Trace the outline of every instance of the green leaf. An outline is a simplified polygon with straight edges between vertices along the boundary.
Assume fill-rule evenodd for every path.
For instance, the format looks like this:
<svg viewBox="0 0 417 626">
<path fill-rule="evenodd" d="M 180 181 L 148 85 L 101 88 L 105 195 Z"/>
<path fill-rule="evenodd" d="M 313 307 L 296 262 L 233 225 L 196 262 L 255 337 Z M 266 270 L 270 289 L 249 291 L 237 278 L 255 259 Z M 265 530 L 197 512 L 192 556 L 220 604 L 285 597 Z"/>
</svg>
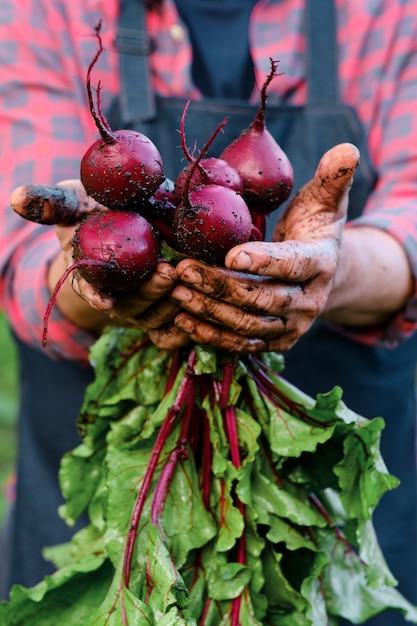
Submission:
<svg viewBox="0 0 417 626">
<path fill-rule="evenodd" d="M 171 553 L 175 555 L 175 560 L 179 567 L 183 566 L 186 561 L 189 552 L 203 546 L 216 536 L 217 530 L 212 516 L 204 506 L 199 486 L 199 480 L 192 455 L 190 453 L 187 459 L 181 461 L 174 476 L 166 501 L 161 521 Z"/>
<path fill-rule="evenodd" d="M 188 606 L 189 600 L 189 593 L 179 572 L 175 566 L 168 550 L 159 532 L 155 528 L 149 527 L 149 543 L 151 547 L 149 554 L 149 580 L 150 592 L 149 601 L 153 608 L 155 615 L 162 616 L 173 606 L 183 610 Z"/>
<path fill-rule="evenodd" d="M 229 562 L 224 554 L 218 554 L 217 559 L 212 561 L 208 570 L 208 582 L 207 580 L 209 594 L 212 599 L 216 601 L 229 600 L 237 597 L 242 594 L 245 588 L 248 584 L 251 578 L 251 572 L 248 567 L 238 563 Z"/>
<path fill-rule="evenodd" d="M 105 456 L 105 449 L 99 450 L 97 453 L 89 454 L 87 447 L 82 443 L 77 449 L 64 455 L 62 459 L 59 474 L 59 479 L 62 493 L 66 500 L 65 504 L 59 508 L 60 515 L 66 522 L 69 526 L 73 526 L 82 513 L 87 509 L 103 477 L 103 464 Z"/>
<path fill-rule="evenodd" d="M 232 486 L 232 481 L 220 480 L 212 480 L 210 500 L 211 509 L 215 517 L 217 525 L 216 547 L 216 551 L 221 552 L 225 552 L 233 548 L 237 540 L 242 534 L 244 527 L 244 521 L 241 513 L 236 506 L 233 500 L 231 484 Z"/>
<path fill-rule="evenodd" d="M 0 623 L 4 626 L 26 626 L 30 624 L 34 626 L 55 626 L 60 623 L 66 626 L 74 626 L 87 625 L 91 616 L 95 611 L 100 600 L 106 593 L 114 570 L 101 558 L 89 560 L 76 568 L 65 567 L 53 576 L 48 576 L 34 588 L 26 589 L 20 586 L 13 586 L 9 602 L 0 603 Z"/>
<path fill-rule="evenodd" d="M 197 344 L 195 347 L 197 357 L 197 361 L 194 368 L 196 374 L 200 375 L 203 374 L 215 374 L 217 367 L 217 355 L 215 350 L 205 346 L 201 346 Z"/>
<path fill-rule="evenodd" d="M 71 543 L 44 550 L 58 570 L 31 590 L 15 586 L 9 602 L 0 603 L 1 626 L 52 625 L 81 626 L 195 626 L 203 620 L 205 626 L 230 626 L 231 611 L 238 608 L 240 626 L 311 626 L 335 624 L 340 615 L 357 624 L 387 609 L 402 611 L 410 622 L 417 623 L 416 610 L 401 595 L 377 542 L 372 522 L 373 512 L 383 494 L 398 483 L 387 471 L 379 450 L 382 419 L 366 420 L 347 408 L 338 387 L 313 399 L 281 378 L 282 356 L 273 353 L 240 359 L 195 345 L 171 354 L 160 350 L 140 331 L 108 328 L 90 352 L 97 376 L 87 390 L 78 421 L 83 443 L 63 458 L 59 477 L 66 502 L 59 512 L 71 525 L 86 508 L 91 524 L 74 535 Z M 185 375 L 194 392 L 179 396 Z M 229 442 L 230 426 L 235 418 L 236 434 Z M 224 407 L 223 388 L 233 409 Z M 174 471 L 171 476 L 163 471 L 169 462 Z M 189 432 L 183 427 L 191 414 Z"/>
<path fill-rule="evenodd" d="M 301 492 L 301 497 L 298 497 L 297 493 L 282 488 L 257 471 L 254 475 L 254 481 L 256 481 L 256 489 L 254 489 L 253 505 L 257 511 L 259 522 L 264 524 L 273 525 L 272 518 L 277 517 L 288 520 L 299 526 L 325 526 L 326 522 L 319 512 L 307 501 L 303 492 Z"/>
<path fill-rule="evenodd" d="M 340 496 L 344 506 L 350 517 L 367 520 L 372 518 L 373 511 L 384 493 L 388 490 L 395 488 L 398 484 L 398 480 L 388 473 L 379 451 L 380 437 L 380 432 L 384 425 L 383 420 L 375 418 L 352 431 L 347 434 L 344 441 L 344 458 L 335 466 L 334 471 L 338 477 L 341 490 Z"/>
<path fill-rule="evenodd" d="M 98 610 L 92 611 L 90 618 L 86 622 L 86 626 L 152 626 L 153 622 L 151 613 L 147 605 L 134 594 L 124 586 L 120 586 L 114 598 L 109 594 L 104 602 Z"/>
<path fill-rule="evenodd" d="M 347 551 L 345 545 L 333 534 L 323 533 L 320 538 L 320 547 L 327 553 L 329 560 L 329 566 L 324 569 L 324 583 L 331 593 L 327 600 L 327 611 L 334 616 L 341 616 L 353 623 L 360 623 L 390 608 L 403 611 L 409 621 L 417 624 L 417 610 L 392 586 L 381 584 L 377 587 L 371 586 L 366 578 L 366 570 L 357 554 L 352 551 Z M 333 575 L 337 570 L 337 576 Z"/>
</svg>

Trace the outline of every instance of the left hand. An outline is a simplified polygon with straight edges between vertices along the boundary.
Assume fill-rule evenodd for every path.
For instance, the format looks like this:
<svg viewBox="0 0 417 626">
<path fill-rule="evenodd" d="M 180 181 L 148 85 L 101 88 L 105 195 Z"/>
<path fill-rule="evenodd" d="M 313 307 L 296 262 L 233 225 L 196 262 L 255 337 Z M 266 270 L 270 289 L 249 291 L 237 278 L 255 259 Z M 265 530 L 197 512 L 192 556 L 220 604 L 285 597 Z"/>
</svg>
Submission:
<svg viewBox="0 0 417 626">
<path fill-rule="evenodd" d="M 59 291 L 56 303 L 61 312 L 72 322 L 84 329 L 98 334 L 109 324 L 120 326 L 135 327 L 147 330 L 147 323 L 141 318 L 145 311 L 152 323 L 160 326 L 171 321 L 179 309 L 177 305 L 165 297 L 176 283 L 176 272 L 173 266 L 161 260 L 156 265 L 153 272 L 141 281 L 140 285 L 128 294 L 120 294 L 115 298 L 97 290 L 91 285 L 76 270 L 71 274 L 70 279 L 64 282 Z M 88 214 L 97 210 L 108 210 L 88 195 L 79 179 L 71 179 L 59 182 L 55 187 L 36 185 L 25 185 L 14 190 L 11 200 L 13 209 L 24 218 L 38 223 L 55 225 L 55 231 L 61 249 L 50 264 L 48 272 L 48 284 L 51 294 L 69 266 L 73 266 L 73 239 L 80 220 Z"/>
<path fill-rule="evenodd" d="M 212 267 L 191 259 L 181 261 L 176 268 L 180 283 L 173 290 L 170 297 L 182 310 L 175 318 L 172 326 L 149 329 L 151 340 L 162 348 L 171 349 L 191 340 L 218 349 L 241 354 L 274 350 L 282 352 L 290 348 L 309 328 L 325 307 L 338 266 L 342 235 L 348 207 L 348 195 L 355 170 L 359 162 L 359 151 L 351 144 L 340 144 L 328 151 L 321 159 L 313 179 L 302 188 L 292 200 L 278 222 L 274 233 L 273 242 L 249 242 L 235 247 L 226 255 L 225 268 Z"/>
</svg>

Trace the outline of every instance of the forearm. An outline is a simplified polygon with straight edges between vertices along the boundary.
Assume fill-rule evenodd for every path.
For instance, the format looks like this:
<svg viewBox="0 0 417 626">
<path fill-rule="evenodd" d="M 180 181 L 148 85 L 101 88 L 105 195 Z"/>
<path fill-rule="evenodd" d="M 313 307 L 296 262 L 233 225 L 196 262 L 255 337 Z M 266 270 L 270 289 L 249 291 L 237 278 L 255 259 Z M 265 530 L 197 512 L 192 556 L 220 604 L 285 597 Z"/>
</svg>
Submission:
<svg viewBox="0 0 417 626">
<path fill-rule="evenodd" d="M 390 234 L 380 229 L 364 226 L 346 228 L 343 237 L 340 262 L 328 300 L 321 318 L 330 322 L 350 326 L 371 326 L 383 324 L 403 308 L 407 300 L 412 294 L 414 289 L 412 271 L 406 254 L 400 243 Z"/>
</svg>

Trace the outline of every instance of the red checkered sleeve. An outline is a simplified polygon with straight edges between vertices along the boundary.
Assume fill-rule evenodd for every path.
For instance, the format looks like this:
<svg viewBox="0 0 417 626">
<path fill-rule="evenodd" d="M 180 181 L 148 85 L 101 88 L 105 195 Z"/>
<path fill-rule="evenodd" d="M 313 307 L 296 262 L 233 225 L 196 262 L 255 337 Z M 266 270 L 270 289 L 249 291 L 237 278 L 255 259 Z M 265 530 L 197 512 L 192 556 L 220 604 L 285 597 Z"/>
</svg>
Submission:
<svg viewBox="0 0 417 626">
<path fill-rule="evenodd" d="M 40 349 L 44 315 L 49 298 L 46 279 L 50 262 L 58 251 L 58 241 L 52 228 L 27 222 L 12 211 L 9 205 L 10 194 L 14 188 L 27 183 L 54 184 L 67 178 L 79 178 L 79 162 L 86 148 L 96 137 L 96 129 L 88 108 L 85 84 L 86 69 L 98 48 L 93 29 L 101 19 L 110 26 L 103 28 L 104 45 L 111 52 L 102 56 L 93 77 L 107 87 L 102 99 L 105 105 L 117 88 L 115 63 L 110 37 L 114 34 L 115 8 L 111 2 L 106 15 L 96 3 L 74 3 L 58 3 L 23 0 L 19 3 L 5 0 L 0 8 L 0 173 L 0 303 L 17 335 Z M 89 347 L 95 338 L 76 327 L 63 317 L 55 306 L 49 326 L 47 350 L 54 358 L 86 361 Z"/>
<path fill-rule="evenodd" d="M 353 222 L 351 226 L 366 225 L 386 230 L 402 244 L 408 256 L 414 279 L 415 291 L 403 310 L 385 327 L 358 331 L 357 338 L 366 343 L 375 343 L 388 347 L 394 346 L 415 332 L 417 328 L 417 116 L 415 112 L 417 97 L 417 15 L 414 2 L 391 3 L 385 0 L 378 11 L 371 7 L 367 11 L 363 10 L 366 18 L 364 36 L 351 43 L 353 54 L 345 57 L 340 70 L 347 76 L 358 76 L 357 86 L 350 79 L 351 91 L 346 97 L 358 102 L 357 108 L 368 129 L 370 155 L 378 174 L 378 182 L 361 217 Z M 346 24 L 340 35 L 348 42 L 349 38 L 348 25 Z M 360 25 L 360 16 L 356 15 L 356 24 Z"/>
<path fill-rule="evenodd" d="M 43 317 L 48 305 L 50 294 L 46 284 L 46 277 L 49 265 L 59 248 L 57 239 L 52 229 L 38 226 L 26 230 L 24 238 L 21 239 L 22 245 L 14 246 L 14 252 L 9 261 L 5 266 L 3 272 L 2 288 L 7 289 L 7 293 L 2 294 L 2 298 L 8 318 L 12 320 L 14 332 L 23 340 L 33 345 L 41 347 L 42 341 Z M 73 325 L 54 307 L 48 326 L 48 336 L 47 349 L 55 358 L 66 359 L 71 358 L 82 362 L 88 359 L 88 348 L 94 340 L 93 336 Z"/>
</svg>

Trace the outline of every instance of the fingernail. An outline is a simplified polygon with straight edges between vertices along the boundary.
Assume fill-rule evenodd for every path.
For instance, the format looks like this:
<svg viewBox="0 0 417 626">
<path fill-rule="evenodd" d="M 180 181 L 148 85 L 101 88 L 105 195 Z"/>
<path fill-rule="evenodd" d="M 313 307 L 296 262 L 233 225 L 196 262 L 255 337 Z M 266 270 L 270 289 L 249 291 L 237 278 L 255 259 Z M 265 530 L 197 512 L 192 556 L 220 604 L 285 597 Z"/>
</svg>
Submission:
<svg viewBox="0 0 417 626">
<path fill-rule="evenodd" d="M 194 323 L 191 319 L 187 318 L 182 318 L 175 322 L 176 326 L 185 332 L 190 334 L 194 332 L 195 328 L 195 324 Z"/>
<path fill-rule="evenodd" d="M 250 255 L 245 252 L 241 251 L 234 258 L 232 264 L 233 269 L 243 270 L 248 269 L 251 267 L 252 263 L 252 259 Z"/>
<path fill-rule="evenodd" d="M 191 290 L 181 285 L 177 285 L 174 289 L 171 294 L 172 299 L 176 301 L 183 302 L 188 302 L 192 300 L 192 294 Z"/>
<path fill-rule="evenodd" d="M 184 271 L 180 273 L 181 280 L 185 281 L 185 282 L 197 285 L 202 283 L 202 278 L 199 272 L 196 271 L 188 268 L 184 270 Z"/>
<path fill-rule="evenodd" d="M 266 346 L 265 341 L 261 339 L 251 338 L 253 339 L 249 339 L 248 344 L 249 342 L 250 347 L 256 351 L 261 351 L 265 350 Z"/>
</svg>

